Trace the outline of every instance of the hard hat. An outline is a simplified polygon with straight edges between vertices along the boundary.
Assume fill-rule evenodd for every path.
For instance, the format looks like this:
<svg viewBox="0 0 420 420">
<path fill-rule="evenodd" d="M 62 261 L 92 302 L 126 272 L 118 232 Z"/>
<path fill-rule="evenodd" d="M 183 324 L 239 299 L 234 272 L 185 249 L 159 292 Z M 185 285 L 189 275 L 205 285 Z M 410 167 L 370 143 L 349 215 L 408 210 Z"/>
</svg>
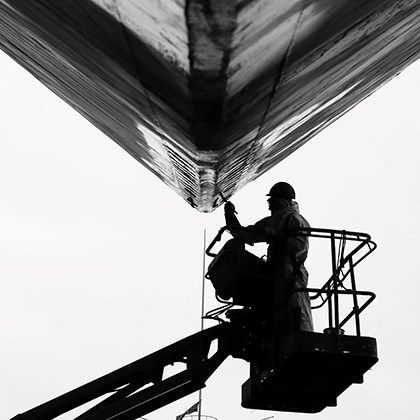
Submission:
<svg viewBox="0 0 420 420">
<path fill-rule="evenodd" d="M 289 184 L 285 182 L 279 182 L 275 184 L 274 184 L 267 195 L 268 196 L 270 196 L 278 198 L 283 198 L 289 200 L 295 199 L 296 196 L 293 187 Z"/>
</svg>

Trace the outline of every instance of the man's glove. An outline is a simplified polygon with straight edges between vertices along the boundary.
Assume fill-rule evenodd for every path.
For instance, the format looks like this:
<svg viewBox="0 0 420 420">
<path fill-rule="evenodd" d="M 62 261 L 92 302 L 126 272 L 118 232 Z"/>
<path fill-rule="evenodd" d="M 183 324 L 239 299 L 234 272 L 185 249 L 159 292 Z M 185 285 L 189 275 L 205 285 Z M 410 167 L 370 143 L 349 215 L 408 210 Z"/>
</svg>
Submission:
<svg viewBox="0 0 420 420">
<path fill-rule="evenodd" d="M 234 204 L 229 201 L 225 203 L 224 208 L 224 212 L 226 217 L 232 216 L 236 213 Z"/>
</svg>

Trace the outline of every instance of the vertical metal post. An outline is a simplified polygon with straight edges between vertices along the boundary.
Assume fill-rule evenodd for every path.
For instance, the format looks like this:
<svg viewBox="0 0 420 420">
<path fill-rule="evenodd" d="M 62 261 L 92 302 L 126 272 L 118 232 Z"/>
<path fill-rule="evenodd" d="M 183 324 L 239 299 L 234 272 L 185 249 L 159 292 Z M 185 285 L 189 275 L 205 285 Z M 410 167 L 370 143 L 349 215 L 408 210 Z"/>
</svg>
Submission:
<svg viewBox="0 0 420 420">
<path fill-rule="evenodd" d="M 204 316 L 205 296 L 205 274 L 206 256 L 205 252 L 206 248 L 206 229 L 204 229 L 203 238 L 203 252 L 202 273 L 202 286 L 201 307 L 201 332 L 204 328 Z"/>
<path fill-rule="evenodd" d="M 339 334 L 339 311 L 338 292 L 338 288 L 336 260 L 336 254 L 335 235 L 336 234 L 332 233 L 331 238 L 331 255 L 332 259 L 333 281 L 333 286 L 334 308 L 334 321 L 335 325 L 334 326 L 336 329 L 336 333 Z"/>
<path fill-rule="evenodd" d="M 332 301 L 332 295 L 329 293 L 327 293 L 328 312 L 328 325 L 331 330 L 333 327 L 333 320 Z M 329 285 L 327 289 L 327 290 L 331 290 L 331 286 Z"/>
<path fill-rule="evenodd" d="M 356 287 L 354 269 L 353 259 L 351 257 L 349 261 L 350 269 L 351 285 L 353 293 L 353 309 L 355 316 L 356 331 L 356 335 L 359 336 L 361 335 L 360 327 L 359 308 L 357 296 L 355 292 L 356 292 Z"/>
<path fill-rule="evenodd" d="M 328 312 L 328 326 L 331 331 L 333 327 L 333 318 L 332 301 L 333 297 L 332 294 L 328 293 L 327 292 Z M 331 246 L 331 257 L 333 268 L 333 275 L 334 273 L 334 257 L 332 253 L 332 244 Z M 331 284 L 329 284 L 327 288 L 328 291 L 332 290 L 331 289 Z M 333 240 L 331 235 L 330 237 L 331 241 Z"/>
<path fill-rule="evenodd" d="M 206 252 L 206 230 L 204 227 L 203 242 L 203 256 L 202 277 L 202 289 L 201 310 L 201 331 L 203 331 L 204 327 L 204 317 L 205 295 L 205 271 L 206 255 L 205 250 Z M 201 416 L 202 396 L 202 390 L 201 387 L 198 393 L 199 400 L 198 409 L 198 420 L 201 420 Z"/>
</svg>

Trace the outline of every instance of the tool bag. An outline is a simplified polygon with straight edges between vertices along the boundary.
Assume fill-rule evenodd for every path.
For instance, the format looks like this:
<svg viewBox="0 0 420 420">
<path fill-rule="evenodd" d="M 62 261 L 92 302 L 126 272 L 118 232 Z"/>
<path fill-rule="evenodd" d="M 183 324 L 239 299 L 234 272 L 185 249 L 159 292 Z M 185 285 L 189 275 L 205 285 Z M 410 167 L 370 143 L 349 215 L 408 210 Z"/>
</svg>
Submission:
<svg viewBox="0 0 420 420">
<path fill-rule="evenodd" d="M 238 305 L 249 306 L 256 304 L 270 295 L 272 284 L 272 270 L 270 264 L 246 250 L 244 242 L 237 238 L 228 241 L 219 252 L 209 266 L 206 278 L 210 279 L 216 291 L 217 296 L 224 300 L 232 299 L 233 303 Z"/>
</svg>

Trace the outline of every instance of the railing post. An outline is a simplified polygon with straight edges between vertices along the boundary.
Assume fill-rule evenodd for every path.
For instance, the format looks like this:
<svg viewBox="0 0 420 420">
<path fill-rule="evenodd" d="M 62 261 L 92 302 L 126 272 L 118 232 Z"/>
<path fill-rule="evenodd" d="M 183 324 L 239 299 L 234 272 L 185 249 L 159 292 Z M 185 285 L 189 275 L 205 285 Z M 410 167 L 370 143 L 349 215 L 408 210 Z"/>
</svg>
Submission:
<svg viewBox="0 0 420 420">
<path fill-rule="evenodd" d="M 332 272 L 333 285 L 334 307 L 334 321 L 337 334 L 339 334 L 339 313 L 338 290 L 337 272 L 336 261 L 336 252 L 335 235 L 336 234 L 332 233 L 331 238 L 331 250 L 332 266 L 333 274 Z"/>
<path fill-rule="evenodd" d="M 327 292 L 328 311 L 328 324 L 330 329 L 334 328 L 333 327 L 333 317 L 332 300 L 332 296 L 331 294 Z M 326 290 L 331 290 L 331 285 L 328 285 L 328 289 Z"/>
<path fill-rule="evenodd" d="M 360 326 L 359 309 L 357 296 L 356 291 L 356 287 L 354 269 L 353 261 L 352 257 L 350 257 L 349 262 L 350 270 L 351 284 L 353 295 L 353 310 L 355 315 L 356 335 L 359 336 L 361 335 Z"/>
</svg>

